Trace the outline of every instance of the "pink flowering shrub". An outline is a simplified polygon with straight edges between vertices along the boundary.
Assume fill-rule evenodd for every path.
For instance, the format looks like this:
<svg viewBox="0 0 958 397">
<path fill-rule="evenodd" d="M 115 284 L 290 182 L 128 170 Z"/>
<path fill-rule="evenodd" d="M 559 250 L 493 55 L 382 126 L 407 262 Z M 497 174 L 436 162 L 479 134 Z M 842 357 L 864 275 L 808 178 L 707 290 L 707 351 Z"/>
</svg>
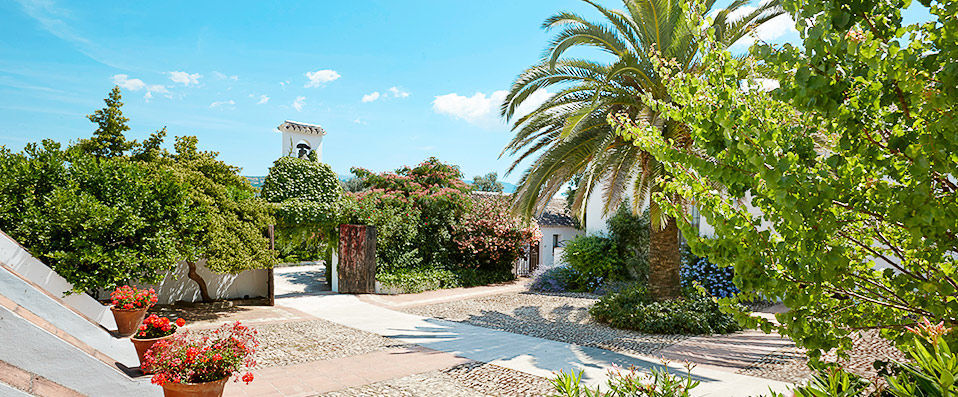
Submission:
<svg viewBox="0 0 958 397">
<path fill-rule="evenodd" d="M 349 194 L 354 201 L 345 209 L 347 222 L 375 225 L 379 234 L 378 255 L 380 267 L 387 268 L 416 267 L 422 265 L 442 265 L 450 263 L 455 252 L 452 237 L 453 228 L 469 205 L 469 186 L 461 180 L 462 174 L 456 166 L 443 163 L 432 157 L 414 167 L 407 166 L 392 172 L 376 173 L 363 169 L 353 168 L 352 172 L 370 188 L 362 192 Z"/>
<path fill-rule="evenodd" d="M 148 308 L 157 302 L 158 298 L 153 288 L 146 290 L 141 290 L 127 285 L 123 285 L 115 289 L 111 294 L 111 299 L 112 303 L 117 309 L 130 310 Z"/>
<path fill-rule="evenodd" d="M 524 250 L 532 243 L 541 239 L 542 235 L 535 221 L 525 224 L 520 218 L 513 215 L 509 210 L 509 204 L 506 198 L 498 196 L 475 199 L 472 209 L 465 214 L 454 229 L 454 240 L 458 249 L 460 262 L 463 266 L 491 270 L 509 270 L 515 260 L 524 254 Z"/>
<path fill-rule="evenodd" d="M 225 324 L 211 333 L 192 333 L 188 331 L 177 335 L 172 338 L 159 341 L 146 353 L 143 365 L 144 369 L 153 373 L 152 383 L 162 386 L 167 383 L 201 383 L 219 380 L 253 368 L 256 364 L 253 356 L 258 346 L 255 329 L 244 326 L 238 321 L 232 324 Z M 241 379 L 248 384 L 253 380 L 252 373 L 246 372 Z"/>
</svg>

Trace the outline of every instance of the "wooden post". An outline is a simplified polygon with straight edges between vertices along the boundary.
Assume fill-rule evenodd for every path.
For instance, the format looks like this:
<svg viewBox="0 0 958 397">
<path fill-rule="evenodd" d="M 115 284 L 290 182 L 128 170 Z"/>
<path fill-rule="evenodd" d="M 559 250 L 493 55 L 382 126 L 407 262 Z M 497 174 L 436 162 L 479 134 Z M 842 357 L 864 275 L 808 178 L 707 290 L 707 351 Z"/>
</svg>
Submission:
<svg viewBox="0 0 958 397">
<path fill-rule="evenodd" d="M 340 225 L 339 248 L 339 260 L 337 266 L 339 293 L 375 293 L 376 261 L 376 248 L 377 232 L 375 226 L 359 225 Z"/>
<path fill-rule="evenodd" d="M 275 306 L 275 295 L 274 274 L 274 270 L 271 266 L 267 271 L 267 293 L 268 297 L 267 298 L 268 306 Z M 269 233 L 269 246 L 270 250 L 275 250 L 275 234 L 274 225 L 270 224 L 268 229 Z"/>
</svg>

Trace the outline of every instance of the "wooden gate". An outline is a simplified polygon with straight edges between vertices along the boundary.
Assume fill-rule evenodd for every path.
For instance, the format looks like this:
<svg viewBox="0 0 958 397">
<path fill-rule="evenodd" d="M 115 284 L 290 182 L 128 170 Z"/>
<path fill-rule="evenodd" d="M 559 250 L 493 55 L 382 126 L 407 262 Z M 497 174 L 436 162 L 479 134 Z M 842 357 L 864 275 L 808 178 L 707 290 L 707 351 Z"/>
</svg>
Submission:
<svg viewBox="0 0 958 397">
<path fill-rule="evenodd" d="M 531 244 L 530 244 L 529 267 L 529 273 L 531 274 L 535 272 L 538 268 L 540 259 L 540 252 L 539 248 L 541 242 L 537 241 Z"/>
<path fill-rule="evenodd" d="M 376 250 L 377 232 L 375 226 L 359 225 L 345 225 L 340 225 L 338 273 L 338 285 L 340 293 L 375 293 L 376 269 Z"/>
</svg>

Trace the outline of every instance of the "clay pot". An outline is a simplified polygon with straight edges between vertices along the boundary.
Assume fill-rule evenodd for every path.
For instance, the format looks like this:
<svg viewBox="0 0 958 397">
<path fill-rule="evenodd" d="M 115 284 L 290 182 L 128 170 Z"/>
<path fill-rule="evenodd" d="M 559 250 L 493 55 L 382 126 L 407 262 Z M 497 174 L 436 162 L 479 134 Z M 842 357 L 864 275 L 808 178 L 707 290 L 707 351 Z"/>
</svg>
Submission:
<svg viewBox="0 0 958 397">
<path fill-rule="evenodd" d="M 220 380 L 202 383 L 167 383 L 162 386 L 165 397 L 219 397 L 223 395 L 225 385 L 229 378 L 228 376 Z"/>
<path fill-rule="evenodd" d="M 172 338 L 174 334 L 169 335 L 157 338 L 146 339 L 142 339 L 134 337 L 130 339 L 136 350 L 138 357 L 140 365 L 141 371 L 144 373 L 150 373 L 143 369 L 143 365 L 146 352 L 158 341 Z"/>
<path fill-rule="evenodd" d="M 139 326 L 144 320 L 148 308 L 132 309 L 119 309 L 112 305 L 111 309 L 117 326 L 117 334 L 122 337 L 133 335 L 137 331 Z"/>
</svg>

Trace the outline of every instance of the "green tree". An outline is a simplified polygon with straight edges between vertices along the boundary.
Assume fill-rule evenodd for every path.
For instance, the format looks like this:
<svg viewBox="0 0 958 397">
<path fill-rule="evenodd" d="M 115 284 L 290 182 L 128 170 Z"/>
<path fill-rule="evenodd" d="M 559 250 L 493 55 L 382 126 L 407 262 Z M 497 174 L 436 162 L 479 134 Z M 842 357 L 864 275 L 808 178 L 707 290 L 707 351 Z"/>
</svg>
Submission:
<svg viewBox="0 0 958 397">
<path fill-rule="evenodd" d="M 5 148 L 0 149 L 0 229 L 15 239 L 73 285 L 75 292 L 108 289 L 129 282 L 157 283 L 172 269 L 180 258 L 179 231 L 195 221 L 188 190 L 171 172 L 130 161 L 126 158 L 99 158 L 80 151 L 62 150 L 59 144 L 45 139 L 41 144 L 30 143 L 21 153 L 13 153 Z"/>
<path fill-rule="evenodd" d="M 780 325 L 744 316 L 740 319 L 790 336 L 816 359 L 824 349 L 851 347 L 850 334 L 863 329 L 880 329 L 883 336 L 903 342 L 903 329 L 923 317 L 958 325 L 958 186 L 953 177 L 958 174 L 958 121 L 955 116 L 958 97 L 958 2 L 924 2 L 934 20 L 903 26 L 901 17 L 906 1 L 840 3 L 785 1 L 783 6 L 796 16 L 803 47 L 758 45 L 752 48 L 753 59 L 737 58 L 710 42 L 701 61 L 706 66 L 698 77 L 663 59 L 655 70 L 667 78 L 668 102 L 645 95 L 642 99 L 666 117 L 687 124 L 691 143 L 682 144 L 664 139 L 647 121 L 623 115 L 616 118 L 625 136 L 664 165 L 674 177 L 656 200 L 690 232 L 691 226 L 676 195 L 695 202 L 715 231 L 715 237 L 701 238 L 689 233 L 691 250 L 722 265 L 734 266 L 736 285 L 745 291 L 745 298 L 781 299 L 790 310 L 776 316 Z M 759 70 L 774 74 L 781 87 L 769 92 L 758 90 L 754 82 Z M 725 187 L 722 191 L 711 188 L 716 181 Z"/>
<path fill-rule="evenodd" d="M 504 188 L 503 184 L 497 180 L 498 176 L 496 172 L 491 172 L 483 176 L 475 176 L 473 179 L 473 190 L 485 192 L 502 192 Z"/>
<path fill-rule="evenodd" d="M 75 148 L 99 157 L 114 157 L 121 156 L 136 146 L 136 142 L 127 140 L 124 133 L 131 129 L 126 123 L 130 120 L 122 115 L 121 91 L 118 86 L 114 86 L 107 98 L 103 99 L 106 105 L 103 109 L 97 110 L 91 115 L 86 116 L 90 121 L 99 125 L 93 137 L 79 141 Z"/>
<path fill-rule="evenodd" d="M 719 46 L 730 46 L 761 24 L 782 13 L 777 1 L 766 2 L 750 11 L 746 1 L 733 1 L 727 9 L 715 10 L 715 0 L 701 2 L 679 1 L 623 0 L 624 10 L 609 9 L 589 0 L 584 0 L 603 16 L 602 22 L 593 22 L 572 12 L 561 12 L 545 20 L 544 29 L 560 29 L 547 48 L 542 61 L 524 71 L 515 81 L 502 106 L 502 114 L 513 122 L 514 137 L 502 152 L 518 156 L 509 171 L 513 170 L 528 158 L 539 155 L 522 175 L 516 197 L 518 211 L 528 217 L 547 204 L 554 194 L 577 174 L 582 174 L 574 201 L 577 217 L 582 220 L 587 198 L 606 183 L 604 212 L 615 211 L 629 187 L 633 190 L 634 211 L 639 212 L 648 201 L 648 194 L 660 191 L 660 182 L 670 177 L 656 159 L 622 139 L 608 123 L 607 116 L 618 111 L 652 119 L 663 137 L 683 142 L 687 134 L 683 126 L 654 114 L 641 98 L 646 94 L 658 99 L 667 99 L 664 79 L 654 69 L 648 53 L 654 49 L 691 74 L 701 68 L 699 44 L 703 36 L 695 19 L 715 13 L 712 23 L 704 27 Z M 674 219 L 667 216 L 651 202 L 650 291 L 658 298 L 674 297 L 680 293 L 678 230 Z M 549 88 L 558 91 L 534 110 L 520 117 L 515 111 L 537 92 Z M 602 62 L 564 56 L 572 48 L 598 49 L 609 62 Z"/>
<path fill-rule="evenodd" d="M 239 168 L 225 163 L 217 159 L 217 152 L 198 151 L 196 136 L 176 137 L 173 154 L 164 152 L 149 164 L 170 173 L 187 189 L 191 208 L 197 214 L 176 231 L 178 237 L 179 259 L 184 260 L 189 268 L 188 277 L 196 282 L 204 302 L 212 299 L 205 281 L 197 272 L 198 261 L 205 260 L 207 268 L 216 273 L 238 273 L 246 270 L 273 266 L 277 262 L 275 252 L 270 249 L 266 231 L 273 221 L 268 204 L 256 195 L 256 191 L 245 177 L 239 175 Z M 157 147 L 163 141 L 158 135 Z"/>
</svg>

